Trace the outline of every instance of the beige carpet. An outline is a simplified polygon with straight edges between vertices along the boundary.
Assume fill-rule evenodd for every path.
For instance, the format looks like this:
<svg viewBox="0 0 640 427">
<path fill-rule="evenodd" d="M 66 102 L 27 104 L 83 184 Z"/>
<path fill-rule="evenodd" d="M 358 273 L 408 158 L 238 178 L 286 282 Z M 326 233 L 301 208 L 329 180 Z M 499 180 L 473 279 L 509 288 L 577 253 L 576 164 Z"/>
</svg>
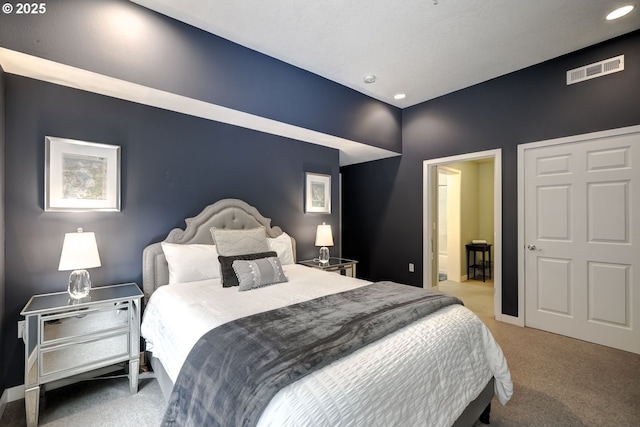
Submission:
<svg viewBox="0 0 640 427">
<path fill-rule="evenodd" d="M 471 281 L 462 283 L 440 282 L 440 290 L 457 296 L 485 322 L 502 348 L 508 362 L 514 383 L 515 394 L 511 401 L 503 408 L 495 398 L 492 404 L 492 426 L 502 427 L 548 426 L 552 427 L 595 426 L 609 427 L 640 426 L 640 355 L 630 353 L 529 328 L 523 328 L 495 321 L 493 315 L 493 283 L 488 282 Z"/>
<path fill-rule="evenodd" d="M 39 427 L 148 427 L 159 426 L 163 416 L 166 403 L 156 379 L 148 379 L 140 380 L 138 393 L 132 396 L 129 391 L 129 382 L 127 378 L 99 379 L 87 381 L 48 391 L 41 399 L 40 403 L 41 407 L 39 421 Z M 8 404 L 0 421 L 0 427 L 26 427 L 26 422 L 24 400 L 19 400 Z"/>
</svg>

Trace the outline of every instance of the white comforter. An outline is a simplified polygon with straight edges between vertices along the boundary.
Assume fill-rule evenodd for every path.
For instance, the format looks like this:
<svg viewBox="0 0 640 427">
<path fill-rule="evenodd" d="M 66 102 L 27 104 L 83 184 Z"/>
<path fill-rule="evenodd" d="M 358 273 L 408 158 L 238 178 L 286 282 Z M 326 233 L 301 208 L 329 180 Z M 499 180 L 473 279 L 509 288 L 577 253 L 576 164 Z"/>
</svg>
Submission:
<svg viewBox="0 0 640 427">
<path fill-rule="evenodd" d="M 469 403 L 477 397 L 492 375 L 496 380 L 495 392 L 503 405 L 509 400 L 513 390 L 509 371 L 501 350 L 484 324 L 465 307 L 455 305 L 443 309 L 425 318 L 343 358 L 284 388 L 274 397 L 260 419 L 259 426 L 312 426 L 363 425 L 372 426 L 407 425 L 450 426 Z M 145 311 L 141 329 L 149 350 L 162 362 L 173 383 L 190 350 L 199 338 L 210 329 L 234 319 L 369 284 L 367 282 L 298 265 L 284 265 L 289 282 L 240 293 L 237 288 L 222 288 L 219 279 L 163 286 L 153 294 Z"/>
</svg>

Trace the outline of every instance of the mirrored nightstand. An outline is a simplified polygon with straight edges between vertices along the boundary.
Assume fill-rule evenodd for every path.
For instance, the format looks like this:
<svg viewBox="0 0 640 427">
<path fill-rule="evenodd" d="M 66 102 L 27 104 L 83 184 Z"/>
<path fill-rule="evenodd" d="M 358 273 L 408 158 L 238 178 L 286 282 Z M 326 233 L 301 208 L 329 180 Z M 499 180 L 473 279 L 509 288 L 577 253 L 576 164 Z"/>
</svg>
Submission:
<svg viewBox="0 0 640 427">
<path fill-rule="evenodd" d="M 337 272 L 344 275 L 351 277 L 356 277 L 356 265 L 358 261 L 343 258 L 331 257 L 328 262 L 324 264 L 320 263 L 317 259 L 313 260 L 308 260 L 300 261 L 299 264 L 314 268 L 320 269 L 326 271 Z"/>
<path fill-rule="evenodd" d="M 25 407 L 28 427 L 37 426 L 39 409 L 40 385 L 122 362 L 129 362 L 129 372 L 130 390 L 132 394 L 137 393 L 140 343 L 140 321 L 141 301 L 143 294 L 135 283 L 124 284 L 92 288 L 88 297 L 77 300 L 71 298 L 67 292 L 54 293 L 33 296 L 20 313 L 26 318 L 23 338 L 25 343 Z"/>
</svg>

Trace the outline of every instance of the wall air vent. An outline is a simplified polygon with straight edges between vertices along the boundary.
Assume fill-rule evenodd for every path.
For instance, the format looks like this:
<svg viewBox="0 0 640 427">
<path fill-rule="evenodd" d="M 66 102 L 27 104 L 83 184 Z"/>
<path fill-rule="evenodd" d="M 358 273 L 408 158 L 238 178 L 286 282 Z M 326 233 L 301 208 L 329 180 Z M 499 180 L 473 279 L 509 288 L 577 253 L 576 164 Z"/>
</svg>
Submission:
<svg viewBox="0 0 640 427">
<path fill-rule="evenodd" d="M 567 79 L 567 85 L 572 84 L 624 70 L 624 55 L 619 56 L 581 67 L 567 71 L 566 77 Z"/>
</svg>

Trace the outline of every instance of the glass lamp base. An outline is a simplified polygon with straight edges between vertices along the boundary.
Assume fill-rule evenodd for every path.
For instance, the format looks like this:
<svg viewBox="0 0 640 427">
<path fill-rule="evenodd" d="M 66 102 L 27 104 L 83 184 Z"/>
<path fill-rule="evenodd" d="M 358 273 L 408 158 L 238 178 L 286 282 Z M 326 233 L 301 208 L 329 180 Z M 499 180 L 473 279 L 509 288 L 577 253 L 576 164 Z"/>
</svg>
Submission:
<svg viewBox="0 0 640 427">
<path fill-rule="evenodd" d="M 326 247 L 321 247 L 319 253 L 319 261 L 321 264 L 325 264 L 329 262 L 329 249 Z"/>
<path fill-rule="evenodd" d="M 68 292 L 71 297 L 75 299 L 80 299 L 88 296 L 91 288 L 91 282 L 89 272 L 86 270 L 73 270 L 69 277 Z"/>
</svg>

